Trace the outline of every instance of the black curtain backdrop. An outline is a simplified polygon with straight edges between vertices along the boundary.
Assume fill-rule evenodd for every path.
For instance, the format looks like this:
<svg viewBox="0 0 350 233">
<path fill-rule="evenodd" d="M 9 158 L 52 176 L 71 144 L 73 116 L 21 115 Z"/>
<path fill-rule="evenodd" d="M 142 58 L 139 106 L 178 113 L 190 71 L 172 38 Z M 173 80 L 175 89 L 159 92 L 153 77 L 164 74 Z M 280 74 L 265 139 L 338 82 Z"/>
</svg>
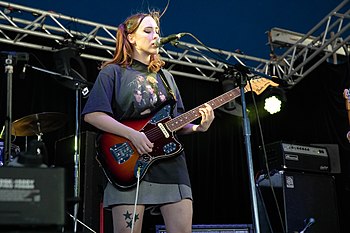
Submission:
<svg viewBox="0 0 350 233">
<path fill-rule="evenodd" d="M 184 144 L 193 188 L 194 200 L 194 224 L 243 224 L 252 222 L 252 218 L 247 161 L 241 117 L 230 115 L 219 110 L 215 110 L 216 117 L 210 130 L 207 133 L 181 136 L 181 140 Z M 287 104 L 283 111 L 274 115 L 262 117 L 260 121 L 265 143 L 275 142 L 280 140 L 306 144 L 316 143 L 323 144 L 339 144 L 342 174 L 336 174 L 336 181 L 341 221 L 349 208 L 350 149 L 350 145 L 346 138 L 346 133 L 350 129 L 343 94 L 344 89 L 350 87 L 349 64 L 345 63 L 335 65 L 326 62 L 321 65 L 294 87 L 287 92 Z M 55 165 L 54 156 L 54 145 L 57 140 L 74 134 L 75 124 L 75 107 L 76 101 L 74 88 L 62 84 L 62 80 L 46 73 L 28 68 L 24 77 L 20 75 L 24 64 L 18 64 L 14 67 L 13 88 L 13 120 L 36 113 L 47 112 L 59 112 L 67 114 L 67 123 L 60 129 L 44 134 L 43 139 L 48 148 L 50 164 Z M 179 76 L 175 77 L 187 110 L 202 104 L 216 97 L 222 93 L 222 85 L 218 82 L 211 82 Z M 0 45 L 1 51 L 14 51 L 27 52 L 31 55 L 28 64 L 55 72 L 53 53 L 4 45 Z M 254 113 L 250 111 L 251 127 L 251 143 L 255 174 L 263 168 L 259 163 L 262 159 L 258 152 L 260 147 L 263 143 Z M 1 70 L 1 114 L 0 122 L 3 126 L 6 115 L 6 77 L 3 64 Z M 84 63 L 87 70 L 87 80 L 93 82 L 97 75 L 99 62 L 85 59 Z M 157 224 L 162 224 L 161 217 L 152 217 L 145 225 L 150 228 Z M 13 143 L 24 149 L 25 137 L 16 137 Z M 81 131 L 92 130 L 89 126 L 81 122 Z M 86 99 L 82 98 L 80 105 L 84 105 Z"/>
</svg>

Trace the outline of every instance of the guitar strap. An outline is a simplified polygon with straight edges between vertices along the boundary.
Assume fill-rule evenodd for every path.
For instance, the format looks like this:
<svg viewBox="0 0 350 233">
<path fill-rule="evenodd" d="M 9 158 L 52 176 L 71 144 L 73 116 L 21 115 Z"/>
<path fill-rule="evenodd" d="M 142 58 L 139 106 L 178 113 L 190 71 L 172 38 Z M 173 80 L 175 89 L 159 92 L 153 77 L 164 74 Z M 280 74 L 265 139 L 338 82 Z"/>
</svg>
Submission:
<svg viewBox="0 0 350 233">
<path fill-rule="evenodd" d="M 175 88 L 172 85 L 170 88 L 169 81 L 170 80 L 168 80 L 166 75 L 164 73 L 162 69 L 159 70 L 160 77 L 169 94 L 170 94 L 175 101 L 176 101 L 176 96 L 173 89 Z"/>
</svg>

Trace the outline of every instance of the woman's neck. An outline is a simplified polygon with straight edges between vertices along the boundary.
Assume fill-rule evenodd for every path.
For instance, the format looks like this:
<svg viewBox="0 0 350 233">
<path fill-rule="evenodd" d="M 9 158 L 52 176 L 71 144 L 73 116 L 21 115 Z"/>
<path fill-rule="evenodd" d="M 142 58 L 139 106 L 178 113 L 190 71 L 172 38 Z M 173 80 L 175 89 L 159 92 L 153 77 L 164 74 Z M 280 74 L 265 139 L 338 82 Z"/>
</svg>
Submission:
<svg viewBox="0 0 350 233">
<path fill-rule="evenodd" d="M 135 51 L 133 55 L 133 59 L 137 60 L 142 63 L 146 65 L 149 65 L 150 63 L 150 58 L 151 56 L 149 55 L 141 54 L 136 51 Z"/>
</svg>

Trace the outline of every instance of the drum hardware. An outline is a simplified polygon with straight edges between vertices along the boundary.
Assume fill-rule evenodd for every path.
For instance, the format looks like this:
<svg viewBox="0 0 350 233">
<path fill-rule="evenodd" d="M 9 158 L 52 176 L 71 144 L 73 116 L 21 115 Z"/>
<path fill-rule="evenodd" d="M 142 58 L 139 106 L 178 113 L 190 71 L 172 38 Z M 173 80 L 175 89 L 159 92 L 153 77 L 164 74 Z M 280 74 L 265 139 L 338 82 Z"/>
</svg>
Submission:
<svg viewBox="0 0 350 233">
<path fill-rule="evenodd" d="M 47 158 L 47 152 L 45 144 L 43 141 L 43 137 L 44 133 L 52 132 L 62 127 L 66 123 L 67 119 L 66 115 L 62 113 L 56 112 L 44 112 L 42 113 L 34 114 L 26 116 L 12 122 L 12 135 L 16 136 L 26 136 L 26 151 L 17 154 L 19 155 L 8 163 L 9 166 L 46 166 Z M 27 136 L 35 136 L 36 134 L 37 138 L 30 141 L 28 149 L 27 148 Z"/>
<path fill-rule="evenodd" d="M 29 60 L 29 53 L 11 52 L 0 52 L 1 59 L 5 61 L 5 72 L 7 76 L 7 99 L 5 129 L 4 152 L 4 165 L 8 165 L 11 152 L 11 135 L 17 136 L 22 135 L 27 137 L 27 135 L 37 135 L 38 139 L 37 142 L 41 141 L 43 134 L 59 127 L 55 123 L 51 122 L 48 126 L 46 122 L 39 120 L 44 116 L 35 114 L 16 123 L 15 127 L 12 127 L 12 78 L 14 71 L 14 67 L 19 60 L 25 61 Z M 29 68 L 52 75 L 56 78 L 63 81 L 69 87 L 75 90 L 75 133 L 75 150 L 74 159 L 75 163 L 74 170 L 75 170 L 74 191 L 75 197 L 79 197 L 80 193 L 80 176 L 79 172 L 80 162 L 80 110 L 81 96 L 86 97 L 89 92 L 87 88 L 88 86 L 92 86 L 92 83 L 88 83 L 80 74 L 72 69 L 69 71 L 75 71 L 68 74 L 62 74 L 43 69 L 27 64 L 24 65 L 23 70 Z M 77 203 L 74 207 L 74 217 L 77 219 L 79 204 Z M 27 128 L 20 126 L 26 119 L 31 123 L 24 124 L 30 128 Z M 74 221 L 74 232 L 77 232 L 77 221 Z"/>
<path fill-rule="evenodd" d="M 11 154 L 9 158 L 9 161 L 12 161 L 14 157 L 15 158 L 20 152 L 20 147 L 12 143 L 11 144 Z M 0 167 L 2 167 L 3 166 L 5 161 L 4 160 L 4 151 L 5 153 L 4 146 L 4 142 L 1 138 L 0 141 Z"/>
<path fill-rule="evenodd" d="M 5 127 L 4 125 L 0 134 L 0 166 L 1 168 L 4 164 L 5 160 L 4 161 L 5 157 L 4 155 L 5 151 L 4 138 Z M 10 152 L 11 152 L 8 159 L 10 160 L 8 161 L 12 161 L 14 157 L 16 157 L 20 152 L 20 147 L 12 143 L 11 144 L 11 148 Z"/>
<path fill-rule="evenodd" d="M 66 123 L 67 119 L 66 115 L 62 113 L 56 112 L 44 112 L 41 113 L 29 115 L 14 121 L 12 124 L 12 135 L 19 136 L 38 136 L 38 141 L 42 141 L 42 134 L 54 131 L 62 127 Z"/>
</svg>

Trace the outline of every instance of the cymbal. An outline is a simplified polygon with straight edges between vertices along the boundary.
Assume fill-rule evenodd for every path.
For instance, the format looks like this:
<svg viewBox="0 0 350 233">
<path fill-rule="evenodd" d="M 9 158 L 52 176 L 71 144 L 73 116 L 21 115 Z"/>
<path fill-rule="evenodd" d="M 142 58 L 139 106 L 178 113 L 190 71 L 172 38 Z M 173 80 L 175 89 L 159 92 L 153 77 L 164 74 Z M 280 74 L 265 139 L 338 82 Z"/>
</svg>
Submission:
<svg viewBox="0 0 350 233">
<path fill-rule="evenodd" d="M 45 112 L 41 113 L 29 115 L 14 121 L 12 124 L 12 135 L 19 136 L 31 136 L 38 135 L 56 130 L 62 127 L 66 122 L 67 118 L 65 114 L 57 112 Z"/>
</svg>

